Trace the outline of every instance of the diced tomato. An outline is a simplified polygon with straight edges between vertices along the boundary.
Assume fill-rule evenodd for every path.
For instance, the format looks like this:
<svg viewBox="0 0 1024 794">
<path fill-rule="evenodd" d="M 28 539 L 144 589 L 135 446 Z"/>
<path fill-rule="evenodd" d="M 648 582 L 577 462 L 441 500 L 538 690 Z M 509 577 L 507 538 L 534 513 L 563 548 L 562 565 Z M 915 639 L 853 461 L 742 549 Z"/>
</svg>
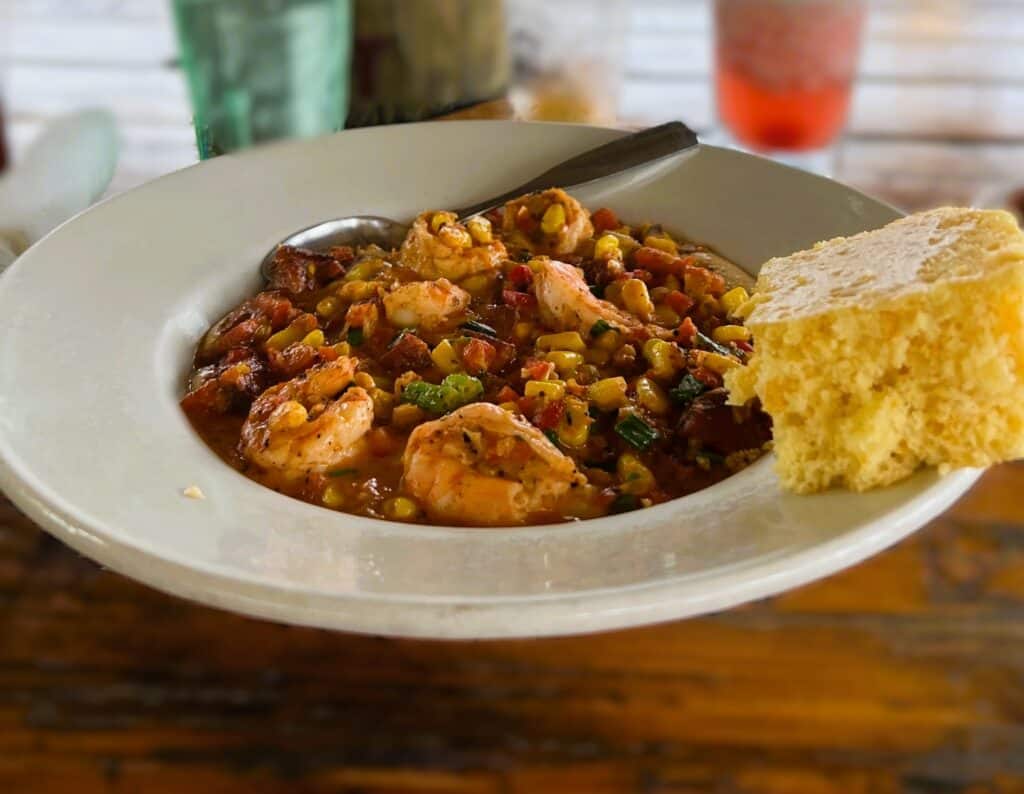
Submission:
<svg viewBox="0 0 1024 794">
<path fill-rule="evenodd" d="M 558 400 L 547 403 L 537 414 L 534 419 L 534 424 L 538 427 L 544 430 L 549 429 L 554 429 L 558 425 L 565 413 L 565 404 L 564 400 Z"/>
<path fill-rule="evenodd" d="M 532 283 L 533 279 L 533 272 L 528 265 L 518 265 L 510 270 L 507 277 L 511 283 L 518 287 L 525 287 Z"/>
<path fill-rule="evenodd" d="M 284 327 L 298 312 L 289 299 L 281 295 L 270 292 L 265 292 L 258 295 L 254 301 L 256 308 L 265 315 L 272 329 L 277 330 Z"/>
<path fill-rule="evenodd" d="M 530 234 L 538 227 L 539 223 L 531 214 L 526 206 L 521 206 L 516 213 L 515 224 L 520 231 L 526 234 Z"/>
<path fill-rule="evenodd" d="M 517 401 L 520 410 L 525 416 L 531 416 L 538 402 L 538 398 L 530 396 L 523 396 Z"/>
<path fill-rule="evenodd" d="M 497 400 L 499 403 L 510 402 L 514 402 L 518 400 L 520 396 L 514 389 L 506 385 L 497 393 Z"/>
<path fill-rule="evenodd" d="M 682 346 L 692 347 L 698 330 L 691 318 L 686 317 L 679 326 L 676 331 L 677 340 Z"/>
<path fill-rule="evenodd" d="M 748 342 L 742 340 L 738 340 L 733 343 L 740 349 L 748 353 L 752 353 L 754 349 Z"/>
<path fill-rule="evenodd" d="M 290 380 L 320 362 L 317 349 L 305 344 L 295 343 L 283 350 L 269 349 L 267 353 L 270 370 L 274 377 L 283 380 Z"/>
<path fill-rule="evenodd" d="M 684 315 L 694 306 L 695 301 L 683 292 L 679 290 L 673 290 L 665 297 L 665 303 L 674 311 L 680 315 Z"/>
<path fill-rule="evenodd" d="M 496 356 L 496 351 L 493 345 L 480 339 L 471 338 L 465 346 L 461 354 L 464 367 L 470 374 L 477 375 L 488 371 Z"/>
<path fill-rule="evenodd" d="M 345 319 L 346 323 L 351 327 L 362 328 L 365 333 L 372 333 L 379 317 L 379 311 L 376 303 L 369 301 L 351 305 L 347 311 Z"/>
<path fill-rule="evenodd" d="M 723 383 L 721 376 L 717 373 L 705 367 L 698 367 L 690 372 L 696 379 L 711 389 L 720 387 Z"/>
<path fill-rule="evenodd" d="M 326 344 L 325 346 L 318 348 L 318 353 L 321 361 L 327 362 L 336 360 L 339 356 L 339 354 L 335 348 Z"/>
<path fill-rule="evenodd" d="M 484 214 L 484 217 L 494 226 L 499 228 L 503 225 L 504 209 L 500 207 L 495 209 L 491 210 Z"/>
<path fill-rule="evenodd" d="M 536 297 L 530 293 L 520 292 L 512 290 L 503 290 L 502 295 L 503 301 L 506 305 L 513 306 L 524 309 L 529 309 L 534 308 L 537 304 Z"/>
<path fill-rule="evenodd" d="M 600 208 L 592 214 L 591 221 L 597 234 L 611 229 L 616 229 L 621 225 L 615 213 L 611 210 L 607 208 Z"/>
</svg>

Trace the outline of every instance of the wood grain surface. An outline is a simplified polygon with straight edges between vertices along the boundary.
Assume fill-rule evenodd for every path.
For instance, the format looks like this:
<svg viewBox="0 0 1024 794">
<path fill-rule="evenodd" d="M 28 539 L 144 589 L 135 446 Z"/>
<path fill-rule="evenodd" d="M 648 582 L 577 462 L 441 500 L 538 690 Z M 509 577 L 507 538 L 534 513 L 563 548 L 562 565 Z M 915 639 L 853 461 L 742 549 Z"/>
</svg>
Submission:
<svg viewBox="0 0 1024 794">
<path fill-rule="evenodd" d="M 773 599 L 710 617 L 612 633 L 565 639 L 462 643 L 393 640 L 287 627 L 233 615 L 169 597 L 96 566 L 41 532 L 6 502 L 0 503 L 0 792 L 180 792 L 481 792 L 664 792 L 808 794 L 875 792 L 986 793 L 1024 791 L 1024 463 L 995 467 L 950 511 L 905 542 L 847 572 Z"/>
</svg>

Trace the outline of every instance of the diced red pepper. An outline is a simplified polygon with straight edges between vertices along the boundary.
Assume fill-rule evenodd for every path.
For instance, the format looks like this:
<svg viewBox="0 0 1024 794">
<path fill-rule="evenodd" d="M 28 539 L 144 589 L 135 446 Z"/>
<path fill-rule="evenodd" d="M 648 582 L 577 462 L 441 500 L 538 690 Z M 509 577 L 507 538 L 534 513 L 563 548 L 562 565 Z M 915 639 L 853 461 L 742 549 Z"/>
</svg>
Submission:
<svg viewBox="0 0 1024 794">
<path fill-rule="evenodd" d="M 596 233 L 600 233 L 612 229 L 616 229 L 621 225 L 615 213 L 611 210 L 607 208 L 600 208 L 592 214 L 591 221 Z"/>
<path fill-rule="evenodd" d="M 488 371 L 496 356 L 496 351 L 493 345 L 480 339 L 471 338 L 463 349 L 461 354 L 464 367 L 470 374 L 477 375 Z"/>
<path fill-rule="evenodd" d="M 503 302 L 507 305 L 525 309 L 534 308 L 537 304 L 536 298 L 533 294 L 511 290 L 503 290 L 502 293 Z"/>
<path fill-rule="evenodd" d="M 733 343 L 738 348 L 748 353 L 752 353 L 754 349 L 752 345 L 747 342 L 743 340 L 738 340 Z"/>
<path fill-rule="evenodd" d="M 525 287 L 532 283 L 533 279 L 533 272 L 528 265 L 522 264 L 515 267 L 510 270 L 507 277 L 510 283 L 518 287 Z"/>
<path fill-rule="evenodd" d="M 684 315 L 695 305 L 695 301 L 683 292 L 679 290 L 673 290 L 665 297 L 665 303 L 674 311 L 680 315 Z"/>
<path fill-rule="evenodd" d="M 524 363 L 522 370 L 522 377 L 532 380 L 544 380 L 548 379 L 555 369 L 554 363 L 549 361 L 535 360 L 529 360 Z"/>
<path fill-rule="evenodd" d="M 538 398 L 531 396 L 523 396 L 517 401 L 520 410 L 525 416 L 531 416 L 538 402 Z"/>
<path fill-rule="evenodd" d="M 534 419 L 534 424 L 543 430 L 554 429 L 558 425 L 565 413 L 565 404 L 564 400 L 558 400 L 547 403 L 538 413 Z"/>
<path fill-rule="evenodd" d="M 497 394 L 497 400 L 499 403 L 512 402 L 518 401 L 520 395 L 513 389 L 509 386 L 505 385 Z"/>
<path fill-rule="evenodd" d="M 679 258 L 673 254 L 654 247 L 645 246 L 637 249 L 633 254 L 633 261 L 638 266 L 659 273 L 672 273 L 679 272 L 682 266 L 679 262 Z"/>
<path fill-rule="evenodd" d="M 691 318 L 686 317 L 679 326 L 676 331 L 677 340 L 682 346 L 692 347 L 694 343 L 698 330 Z"/>
</svg>

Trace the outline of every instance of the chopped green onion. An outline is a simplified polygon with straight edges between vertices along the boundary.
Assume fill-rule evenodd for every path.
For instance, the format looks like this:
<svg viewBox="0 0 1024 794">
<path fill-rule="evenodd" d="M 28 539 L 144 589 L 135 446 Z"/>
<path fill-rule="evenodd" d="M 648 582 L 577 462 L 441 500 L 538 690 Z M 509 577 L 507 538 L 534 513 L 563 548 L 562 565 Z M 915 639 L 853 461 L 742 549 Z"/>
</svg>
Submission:
<svg viewBox="0 0 1024 794">
<path fill-rule="evenodd" d="M 327 476 L 332 478 L 336 477 L 349 476 L 347 475 L 357 474 L 359 470 L 356 468 L 344 468 L 326 472 Z"/>
<path fill-rule="evenodd" d="M 653 427 L 640 417 L 635 414 L 631 414 L 614 426 L 616 433 L 628 443 L 637 449 L 643 451 L 647 450 L 653 442 L 660 438 L 660 433 Z"/>
<path fill-rule="evenodd" d="M 639 500 L 635 495 L 629 494 L 618 494 L 609 506 L 609 512 L 615 514 L 635 510 L 640 507 Z"/>
<path fill-rule="evenodd" d="M 696 456 L 698 460 L 702 458 L 706 460 L 710 464 L 723 464 L 725 461 L 725 456 L 719 454 L 709 450 L 701 450 Z"/>
<path fill-rule="evenodd" d="M 420 380 L 414 381 L 406 385 L 402 393 L 402 401 L 413 404 L 430 413 L 447 413 L 476 400 L 482 395 L 484 390 L 481 381 L 474 377 L 460 373 L 449 374 L 439 385 Z"/>
<path fill-rule="evenodd" d="M 542 431 L 551 443 L 557 446 L 559 443 L 558 436 L 555 430 L 551 429 L 546 429 Z"/>
<path fill-rule="evenodd" d="M 352 347 L 360 347 L 364 341 L 364 333 L 362 328 L 352 328 L 348 330 L 347 341 Z"/>
<path fill-rule="evenodd" d="M 602 335 L 609 331 L 614 330 L 614 327 L 602 319 L 598 319 L 593 325 L 590 330 L 590 336 L 597 337 Z"/>
<path fill-rule="evenodd" d="M 597 298 L 603 298 L 604 292 L 604 287 L 601 285 L 594 284 L 596 285 L 590 285 L 589 288 L 590 292 Z"/>
<path fill-rule="evenodd" d="M 467 330 L 472 331 L 492 337 L 497 339 L 498 335 L 497 330 L 486 324 L 475 320 L 471 320 L 462 324 L 461 327 Z"/>
<path fill-rule="evenodd" d="M 698 330 L 696 335 L 696 339 L 699 345 L 704 348 L 722 355 L 733 356 L 733 351 L 726 347 L 716 342 Z"/>
<path fill-rule="evenodd" d="M 679 383 L 669 391 L 670 396 L 675 402 L 685 406 L 689 404 L 707 389 L 705 385 L 695 378 L 691 373 L 687 372 L 683 376 Z"/>
</svg>

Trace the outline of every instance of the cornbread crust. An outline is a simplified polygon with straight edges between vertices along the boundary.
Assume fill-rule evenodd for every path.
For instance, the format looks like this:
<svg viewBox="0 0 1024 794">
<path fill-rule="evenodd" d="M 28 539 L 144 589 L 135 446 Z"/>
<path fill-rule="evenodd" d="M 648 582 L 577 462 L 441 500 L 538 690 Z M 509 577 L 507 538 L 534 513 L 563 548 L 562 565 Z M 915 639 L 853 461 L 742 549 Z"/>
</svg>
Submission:
<svg viewBox="0 0 1024 794">
<path fill-rule="evenodd" d="M 761 270 L 753 298 L 741 310 L 756 342 L 749 366 L 730 371 L 725 377 L 731 403 L 742 404 L 756 397 L 772 417 L 778 473 L 783 486 L 798 492 L 814 492 L 837 484 L 859 491 L 898 481 L 924 464 L 941 467 L 981 466 L 1024 455 L 1024 236 L 1008 212 L 944 208 L 900 219 L 876 231 L 830 240 L 788 257 L 772 259 Z"/>
</svg>

